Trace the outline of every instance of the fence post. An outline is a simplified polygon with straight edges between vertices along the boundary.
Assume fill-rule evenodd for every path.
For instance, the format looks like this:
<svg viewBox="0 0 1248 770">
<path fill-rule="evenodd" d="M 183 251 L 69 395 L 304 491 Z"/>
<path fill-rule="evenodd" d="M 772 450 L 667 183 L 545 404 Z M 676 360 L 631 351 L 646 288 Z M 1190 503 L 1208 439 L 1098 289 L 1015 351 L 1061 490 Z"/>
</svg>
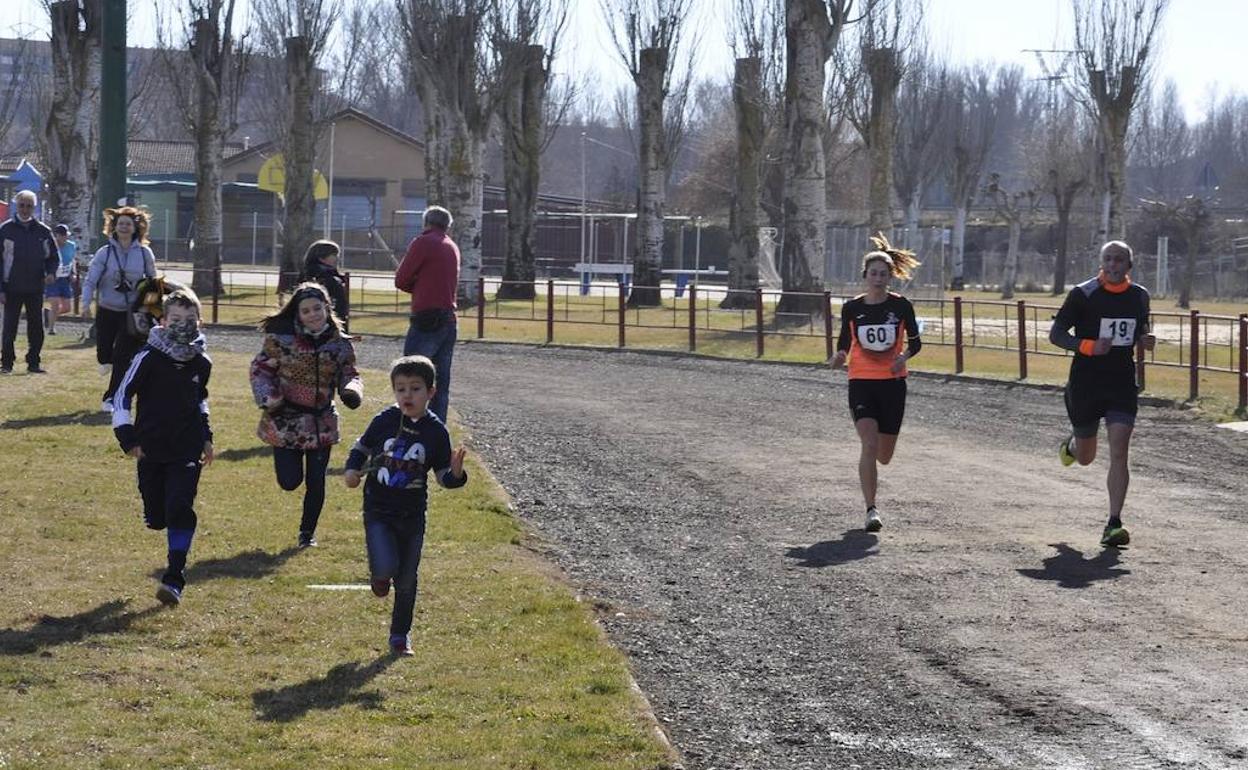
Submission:
<svg viewBox="0 0 1248 770">
<path fill-rule="evenodd" d="M 954 296 L 953 301 L 954 307 L 955 373 L 962 373 L 964 370 L 964 351 L 963 344 L 962 303 L 963 301 L 961 296 Z"/>
<path fill-rule="evenodd" d="M 1240 314 L 1239 319 L 1239 363 L 1238 367 L 1239 375 L 1238 400 L 1238 408 L 1241 413 L 1248 408 L 1248 314 Z"/>
<path fill-rule="evenodd" d="M 690 283 L 688 287 L 689 315 L 688 325 L 689 345 L 689 350 L 692 352 L 696 351 L 696 332 L 697 310 L 696 306 L 697 290 L 697 282 L 695 281 Z"/>
<path fill-rule="evenodd" d="M 760 358 L 764 357 L 764 316 L 763 293 L 761 288 L 757 288 L 755 292 L 756 339 L 756 356 Z"/>
<path fill-rule="evenodd" d="M 477 279 L 477 296 L 478 300 L 477 309 L 477 338 L 481 340 L 484 336 L 485 308 L 486 301 L 484 277 L 479 275 Z"/>
<path fill-rule="evenodd" d="M 1189 381 L 1189 400 L 1193 401 L 1197 399 L 1199 394 L 1199 311 L 1194 309 L 1190 311 L 1190 359 L 1189 364 L 1190 368 Z"/>
<path fill-rule="evenodd" d="M 1019 362 L 1020 380 L 1026 380 L 1028 375 L 1027 368 L 1027 345 L 1026 322 L 1026 309 L 1024 300 L 1017 300 Z"/>
<path fill-rule="evenodd" d="M 627 290 L 625 284 L 621 281 L 618 285 L 618 347 L 625 348 L 625 319 L 627 295 Z"/>
<path fill-rule="evenodd" d="M 212 322 L 215 326 L 218 322 L 219 314 L 219 298 L 221 291 L 221 268 L 219 260 L 213 268 Z"/>
<path fill-rule="evenodd" d="M 554 339 L 554 280 L 549 278 L 547 282 L 546 321 L 546 340 L 547 344 L 551 344 Z"/>
<path fill-rule="evenodd" d="M 831 359 L 835 353 L 835 342 L 833 336 L 833 317 L 831 309 L 831 291 L 823 291 L 823 298 L 824 327 L 825 339 L 825 349 L 826 359 Z"/>
<path fill-rule="evenodd" d="M 1144 345 L 1143 336 L 1136 342 L 1136 370 L 1137 390 L 1142 393 L 1146 386 L 1146 362 L 1145 358 L 1146 352 Z"/>
</svg>

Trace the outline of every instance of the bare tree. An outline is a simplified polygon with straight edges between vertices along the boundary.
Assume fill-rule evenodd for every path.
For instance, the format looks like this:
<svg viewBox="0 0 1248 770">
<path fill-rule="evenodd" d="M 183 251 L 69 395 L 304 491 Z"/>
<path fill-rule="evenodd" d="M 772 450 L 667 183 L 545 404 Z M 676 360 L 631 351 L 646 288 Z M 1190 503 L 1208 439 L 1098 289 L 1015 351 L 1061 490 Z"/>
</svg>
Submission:
<svg viewBox="0 0 1248 770">
<path fill-rule="evenodd" d="M 822 312 L 822 303 L 811 295 L 822 291 L 827 223 L 825 133 L 828 114 L 824 101 L 827 65 L 854 10 L 855 0 L 785 0 L 785 24 L 786 46 L 784 119 L 784 171 L 785 175 L 783 252 L 779 269 L 785 294 L 778 307 L 779 312 Z M 869 11 L 875 0 L 864 0 Z"/>
<path fill-rule="evenodd" d="M 1149 79 L 1153 43 L 1170 0 L 1071 0 L 1074 16 L 1073 48 L 1077 50 L 1085 71 L 1079 92 L 1086 109 L 1096 118 L 1099 136 L 1104 155 L 1104 176 L 1102 180 L 1102 192 L 1105 198 L 1101 240 L 1124 237 L 1125 233 L 1124 205 L 1130 120 L 1138 98 Z"/>
<path fill-rule="evenodd" d="M 688 62 L 680 64 L 683 33 L 692 5 L 691 0 L 600 0 L 602 12 L 609 25 L 617 53 L 630 74 L 636 89 L 637 140 L 639 171 L 636 241 L 633 263 L 633 286 L 628 301 L 630 307 L 661 305 L 660 287 L 668 177 L 683 134 L 685 104 L 692 68 Z"/>
<path fill-rule="evenodd" d="M 42 150 L 48 164 L 45 180 L 45 204 L 84 239 L 94 231 L 92 214 L 95 180 L 95 165 L 92 157 L 95 148 L 100 94 L 102 4 L 100 0 L 54 0 L 46 3 L 51 22 L 52 79 L 50 91 L 50 104 L 41 140 Z"/>
<path fill-rule="evenodd" d="M 920 247 L 919 221 L 923 198 L 940 171 L 941 135 L 950 97 L 949 73 L 945 66 L 937 63 L 924 51 L 915 51 L 907 78 L 903 79 L 898 97 L 899 118 L 894 158 L 893 186 L 905 213 L 905 247 L 916 251 Z"/>
<path fill-rule="evenodd" d="M 860 74 L 855 80 L 857 94 L 851 94 L 849 116 L 867 148 L 870 173 L 868 193 L 869 227 L 871 231 L 891 234 L 893 222 L 892 207 L 894 150 L 898 129 L 897 95 L 908 66 L 908 53 L 917 38 L 923 15 L 922 0 L 885 0 L 874 5 L 867 11 L 862 22 L 854 27 L 857 59 L 846 51 L 838 57 L 844 69 L 857 65 Z"/>
<path fill-rule="evenodd" d="M 495 16 L 494 48 L 499 70 L 511 74 L 502 82 L 500 122 L 507 217 L 506 248 L 502 283 L 498 291 L 498 298 L 531 299 L 535 296 L 535 233 L 541 157 L 562 120 L 573 95 L 572 90 L 564 89 L 553 104 L 549 99 L 551 88 L 551 69 L 567 14 L 566 0 L 515 0 L 510 9 Z"/>
<path fill-rule="evenodd" d="M 0 155 L 4 155 L 12 141 L 11 135 L 18 115 L 21 110 L 23 92 L 28 93 L 38 84 L 30 82 L 34 74 L 30 59 L 32 47 L 30 41 L 22 38 L 12 41 L 6 41 L 6 56 L 11 57 L 12 63 L 7 79 L 0 81 Z"/>
<path fill-rule="evenodd" d="M 280 290 L 285 291 L 293 287 L 301 271 L 303 254 L 314 238 L 316 146 L 320 129 L 317 112 L 318 96 L 325 86 L 321 81 L 320 65 L 342 13 L 343 5 L 333 0 L 258 0 L 253 5 L 257 31 L 264 49 L 275 57 L 280 53 L 284 62 L 284 89 L 273 82 L 266 91 L 276 113 L 271 112 L 276 144 L 282 148 L 284 173 Z M 276 72 L 269 67 L 268 76 L 275 79 Z"/>
<path fill-rule="evenodd" d="M 215 269 L 221 264 L 223 236 L 221 184 L 225 140 L 236 130 L 239 99 L 247 69 L 248 55 L 246 36 L 236 39 L 234 31 L 235 0 L 188 0 L 179 17 L 185 31 L 181 46 L 190 55 L 175 55 L 164 46 L 163 68 L 174 93 L 185 128 L 194 138 L 196 146 L 196 188 L 194 210 L 194 244 L 191 255 L 194 270 L 192 284 L 195 292 L 206 293 L 216 290 Z"/>
<path fill-rule="evenodd" d="M 1058 99 L 1055 89 L 1053 99 L 1038 130 L 1029 144 L 1029 152 L 1032 158 L 1030 177 L 1034 185 L 1053 197 L 1056 216 L 1056 251 L 1051 293 L 1055 296 L 1064 294 L 1069 260 L 1070 228 L 1074 202 L 1091 186 L 1094 161 L 1091 150 L 1094 131 L 1069 99 Z"/>
<path fill-rule="evenodd" d="M 1003 265 L 1000 289 L 1002 299 L 1011 299 L 1014 295 L 1017 273 L 1022 228 L 1028 224 L 1038 207 L 1041 193 L 1033 187 L 1013 192 L 1008 191 L 1002 184 L 999 174 L 992 173 L 984 190 L 984 197 L 992 203 L 997 216 L 1007 224 L 1008 232 L 1008 243 Z"/>
<path fill-rule="evenodd" d="M 488 43 L 490 0 L 401 0 L 403 33 L 408 47 L 409 79 L 420 99 L 424 115 L 426 136 L 426 175 L 429 201 L 445 206 L 453 213 L 455 234 L 462 258 L 460 299 L 467 304 L 477 303 L 477 281 L 481 268 L 481 238 L 484 177 L 483 149 L 498 102 L 498 72 L 490 63 Z"/>
<path fill-rule="evenodd" d="M 947 181 L 955 212 L 952 242 L 952 273 L 950 287 L 956 291 L 965 288 L 964 265 L 965 233 L 969 209 L 979 192 L 984 163 L 992 147 L 998 112 L 998 106 L 990 72 L 982 66 L 956 73 L 951 82 L 947 137 Z"/>
<path fill-rule="evenodd" d="M 755 301 L 752 294 L 759 286 L 759 230 L 762 202 L 765 149 L 768 138 L 775 131 L 782 94 L 781 78 L 783 70 L 783 8 L 778 0 L 736 0 L 732 44 L 737 57 L 735 61 L 732 92 L 736 129 L 736 158 L 729 226 L 730 230 L 728 290 L 720 305 L 725 308 L 751 307 Z"/>
<path fill-rule="evenodd" d="M 1181 236 L 1184 242 L 1184 256 L 1180 278 L 1178 306 L 1185 309 L 1190 308 L 1196 267 L 1206 234 L 1212 222 L 1211 202 L 1198 195 L 1189 195 L 1174 201 L 1142 200 L 1143 208 L 1150 218 Z"/>
<path fill-rule="evenodd" d="M 1193 150 L 1193 133 L 1187 124 L 1174 82 L 1168 80 L 1161 92 L 1143 99 L 1140 106 L 1140 119 L 1134 132 L 1135 166 L 1142 172 L 1145 192 L 1150 199 L 1168 200 L 1185 191 L 1179 181 Z"/>
</svg>

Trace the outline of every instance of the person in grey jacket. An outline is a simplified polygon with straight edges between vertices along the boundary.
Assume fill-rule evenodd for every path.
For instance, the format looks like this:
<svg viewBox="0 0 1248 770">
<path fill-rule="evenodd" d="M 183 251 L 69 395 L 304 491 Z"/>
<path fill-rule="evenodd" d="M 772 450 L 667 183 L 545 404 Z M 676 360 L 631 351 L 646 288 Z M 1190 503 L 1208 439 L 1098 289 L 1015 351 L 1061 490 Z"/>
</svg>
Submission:
<svg viewBox="0 0 1248 770">
<path fill-rule="evenodd" d="M 0 347 L 0 373 L 11 374 L 16 357 L 15 346 L 19 320 L 24 308 L 26 313 L 28 349 L 26 355 L 27 370 L 31 373 L 44 373 L 40 360 L 44 337 L 42 310 L 45 286 L 53 282 L 59 262 L 58 249 L 51 229 L 34 217 L 38 197 L 32 191 L 22 190 L 14 197 L 15 215 L 0 226 L 0 302 L 5 306 Z"/>
<path fill-rule="evenodd" d="M 143 341 L 127 332 L 126 317 L 137 297 L 137 287 L 140 279 L 156 277 L 155 258 L 147 243 L 148 221 L 146 213 L 140 209 L 128 206 L 115 209 L 106 209 L 104 213 L 104 233 L 109 239 L 95 254 L 82 285 L 82 318 L 92 318 L 91 303 L 94 298 L 98 307 L 95 315 L 97 359 L 101 366 L 112 365 L 110 380 L 104 393 L 101 407 L 104 412 L 113 412 L 113 395 L 133 356 L 143 346 Z"/>
</svg>

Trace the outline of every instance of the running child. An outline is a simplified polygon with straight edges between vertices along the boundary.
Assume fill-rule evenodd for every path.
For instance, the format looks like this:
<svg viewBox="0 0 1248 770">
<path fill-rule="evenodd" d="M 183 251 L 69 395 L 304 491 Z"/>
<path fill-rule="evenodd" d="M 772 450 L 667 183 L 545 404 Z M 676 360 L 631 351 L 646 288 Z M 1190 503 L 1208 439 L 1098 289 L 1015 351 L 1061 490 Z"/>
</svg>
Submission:
<svg viewBox="0 0 1248 770">
<path fill-rule="evenodd" d="M 427 476 L 431 469 L 440 486 L 457 489 L 467 483 L 463 448 L 453 449 L 447 428 L 428 407 L 436 391 L 435 365 L 427 357 L 414 355 L 397 359 L 392 365 L 390 376 L 396 402 L 380 412 L 353 446 L 347 459 L 344 481 L 349 488 L 356 488 L 366 476 L 363 497 L 363 517 L 373 594 L 385 598 L 393 581 L 395 596 L 390 628 L 389 645 L 395 655 L 411 656 L 410 634 L 417 591 L 417 576 L 425 530 L 428 501 Z"/>
<path fill-rule="evenodd" d="M 58 224 L 52 229 L 59 255 L 59 262 L 53 282 L 45 287 L 45 296 L 50 306 L 44 309 L 44 325 L 49 335 L 57 335 L 56 322 L 59 317 L 71 312 L 74 290 L 72 277 L 75 271 L 77 248 L 76 242 L 70 239 L 70 232 L 67 224 Z"/>
<path fill-rule="evenodd" d="M 332 446 L 340 441 L 337 411 L 334 402 L 335 391 L 347 407 L 355 410 L 362 401 L 362 384 L 356 368 L 356 355 L 350 338 L 343 333 L 341 322 L 332 311 L 329 296 L 321 285 L 314 283 L 301 283 L 281 309 L 264 319 L 260 327 L 265 333 L 261 350 L 253 360 L 249 372 L 254 399 L 263 411 L 257 430 L 258 438 L 273 447 L 275 471 L 279 485 L 287 492 L 305 486 L 297 544 L 301 548 L 318 546 L 315 534 L 325 497 L 325 480 Z"/>
<path fill-rule="evenodd" d="M 213 461 L 212 433 L 209 422 L 208 385 L 212 363 L 204 351 L 205 338 L 198 328 L 201 309 L 198 297 L 189 289 L 180 289 L 165 297 L 161 325 L 151 330 L 145 346 L 133 357 L 117 388 L 112 423 L 122 450 L 137 460 L 138 486 L 143 503 L 143 517 L 148 529 L 167 531 L 167 567 L 157 587 L 156 598 L 169 607 L 180 603 L 185 586 L 185 566 L 198 521 L 193 507 L 202 468 Z M 137 419 L 132 410 L 132 401 L 137 403 Z"/>
<path fill-rule="evenodd" d="M 905 280 L 919 264 L 913 252 L 893 248 L 881 233 L 870 238 L 876 249 L 863 255 L 862 271 L 867 291 L 843 304 L 842 323 L 835 354 L 829 363 L 837 370 L 848 360 L 848 397 L 850 410 L 861 444 L 859 471 L 861 489 L 867 508 L 865 526 L 866 532 L 878 532 L 883 524 L 876 502 L 878 479 L 877 463 L 887 465 L 893 456 L 904 415 L 907 390 L 907 360 L 917 355 L 921 348 L 920 335 L 912 304 L 904 297 L 887 289 L 893 276 Z"/>
<path fill-rule="evenodd" d="M 1156 338 L 1149 331 L 1150 297 L 1147 290 L 1131 281 L 1129 272 L 1133 264 L 1133 251 L 1122 241 L 1109 241 L 1101 247 L 1101 268 L 1098 275 L 1072 288 L 1055 317 L 1049 339 L 1054 345 L 1074 352 L 1065 393 L 1065 403 L 1072 430 L 1059 446 L 1059 458 L 1064 466 L 1089 464 L 1096 458 L 1099 423 L 1104 419 L 1109 443 L 1110 465 L 1107 476 L 1109 516 L 1100 541 L 1103 547 L 1120 547 L 1130 543 L 1130 535 L 1122 521 L 1122 511 L 1129 482 L 1128 451 L 1138 407 L 1135 350 L 1138 342 L 1147 350 L 1153 350 Z"/>
</svg>

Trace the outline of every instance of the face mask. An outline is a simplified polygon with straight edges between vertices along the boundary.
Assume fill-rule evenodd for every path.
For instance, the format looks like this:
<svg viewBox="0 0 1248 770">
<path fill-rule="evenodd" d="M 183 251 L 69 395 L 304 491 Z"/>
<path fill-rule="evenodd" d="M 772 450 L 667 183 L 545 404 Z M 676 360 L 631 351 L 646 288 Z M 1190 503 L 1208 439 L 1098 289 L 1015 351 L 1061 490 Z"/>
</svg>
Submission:
<svg viewBox="0 0 1248 770">
<path fill-rule="evenodd" d="M 172 341 L 179 344 L 189 344 L 196 339 L 199 334 L 197 319 L 189 318 L 169 324 L 166 328 L 168 338 Z"/>
</svg>

